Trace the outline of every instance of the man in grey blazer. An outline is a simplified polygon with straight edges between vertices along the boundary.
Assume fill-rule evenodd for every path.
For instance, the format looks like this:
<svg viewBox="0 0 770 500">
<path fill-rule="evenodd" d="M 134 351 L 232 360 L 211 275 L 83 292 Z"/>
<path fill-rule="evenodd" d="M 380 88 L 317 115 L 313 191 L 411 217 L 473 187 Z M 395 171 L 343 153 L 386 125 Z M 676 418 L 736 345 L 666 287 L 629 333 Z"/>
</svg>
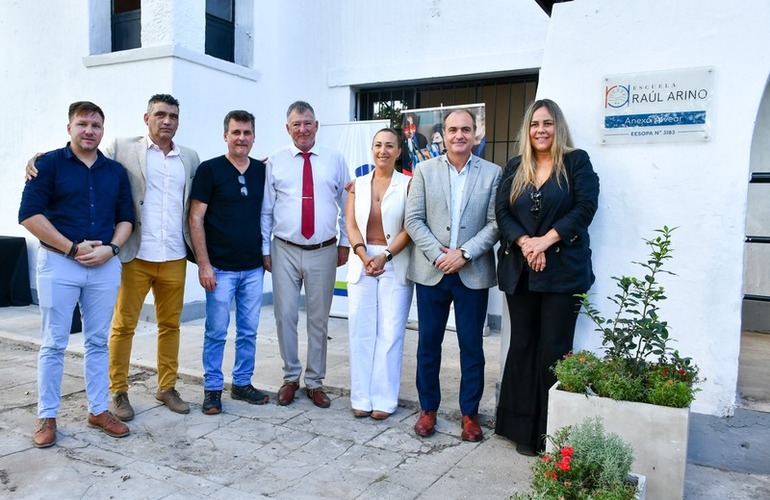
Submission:
<svg viewBox="0 0 770 500">
<path fill-rule="evenodd" d="M 482 396 L 484 371 L 483 331 L 487 308 L 489 288 L 496 284 L 495 261 L 492 249 L 499 236 L 495 216 L 495 197 L 502 170 L 496 165 L 470 154 L 474 143 L 476 121 L 472 113 L 463 108 L 449 113 L 444 120 L 444 136 L 447 149 L 445 154 L 419 164 L 415 171 L 407 202 L 405 227 L 416 247 L 411 256 L 408 277 L 416 283 L 418 314 L 417 388 L 422 411 L 415 425 L 415 432 L 422 436 L 430 436 L 435 432 L 436 415 L 441 397 L 439 377 L 442 345 L 451 303 L 454 303 L 461 366 L 460 407 L 462 414 L 462 440 L 479 441 L 483 437 L 478 422 L 478 407 Z"/>
<path fill-rule="evenodd" d="M 177 375 L 181 317 L 186 274 L 186 246 L 192 246 L 187 219 L 192 178 L 200 162 L 197 152 L 173 142 L 179 123 L 179 102 L 170 94 L 156 94 L 150 98 L 144 120 L 148 128 L 147 136 L 116 139 L 105 148 L 105 154 L 121 163 L 127 169 L 133 197 L 136 220 L 135 229 L 119 254 L 123 267 L 120 287 L 116 304 L 109 343 L 110 363 L 110 390 L 113 394 L 111 409 L 120 420 L 129 421 L 135 416 L 128 398 L 128 375 L 132 342 L 143 304 L 149 289 L 153 292 L 158 330 L 157 344 L 158 388 L 155 398 L 176 413 L 188 413 L 190 408 L 175 389 Z"/>
</svg>

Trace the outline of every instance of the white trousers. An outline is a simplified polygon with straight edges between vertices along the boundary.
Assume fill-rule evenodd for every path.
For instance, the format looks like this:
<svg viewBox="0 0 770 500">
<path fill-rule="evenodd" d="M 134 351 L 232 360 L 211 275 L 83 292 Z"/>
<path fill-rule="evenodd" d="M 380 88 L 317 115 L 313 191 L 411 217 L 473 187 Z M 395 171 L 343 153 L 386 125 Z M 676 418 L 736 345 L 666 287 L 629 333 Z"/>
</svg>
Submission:
<svg viewBox="0 0 770 500">
<path fill-rule="evenodd" d="M 378 277 L 366 276 L 364 268 L 357 283 L 348 283 L 351 392 L 351 408 L 367 411 L 376 410 L 392 413 L 397 409 L 406 322 L 412 298 L 413 284 L 404 285 L 397 283 L 392 262 L 387 262 L 384 273 Z M 385 246 L 368 245 L 369 256 L 381 253 Z"/>
</svg>

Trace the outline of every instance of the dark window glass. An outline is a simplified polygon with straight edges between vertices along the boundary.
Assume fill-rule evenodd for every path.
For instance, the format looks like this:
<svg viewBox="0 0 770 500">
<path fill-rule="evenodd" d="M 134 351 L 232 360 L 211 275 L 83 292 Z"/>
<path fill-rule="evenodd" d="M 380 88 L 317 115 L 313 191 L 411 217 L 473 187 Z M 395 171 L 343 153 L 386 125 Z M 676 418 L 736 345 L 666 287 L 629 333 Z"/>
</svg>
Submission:
<svg viewBox="0 0 770 500">
<path fill-rule="evenodd" d="M 205 42 L 205 53 L 214 57 L 228 61 L 234 62 L 235 29 L 234 28 L 234 0 L 206 0 L 206 19 Z"/>
<path fill-rule="evenodd" d="M 141 0 L 112 0 L 111 29 L 112 27 L 112 51 L 119 51 L 141 47 Z"/>
<path fill-rule="evenodd" d="M 206 14 L 208 14 L 218 18 L 232 23 L 234 20 L 234 0 L 206 0 Z"/>
<path fill-rule="evenodd" d="M 112 3 L 113 14 L 127 12 L 141 9 L 141 0 L 113 0 Z"/>
</svg>

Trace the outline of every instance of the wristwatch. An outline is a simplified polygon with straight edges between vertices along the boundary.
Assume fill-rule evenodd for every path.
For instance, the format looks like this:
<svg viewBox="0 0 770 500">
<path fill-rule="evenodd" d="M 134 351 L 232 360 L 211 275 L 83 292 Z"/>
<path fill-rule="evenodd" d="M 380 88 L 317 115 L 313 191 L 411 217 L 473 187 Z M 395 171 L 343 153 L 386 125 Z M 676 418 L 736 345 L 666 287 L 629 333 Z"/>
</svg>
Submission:
<svg viewBox="0 0 770 500">
<path fill-rule="evenodd" d="M 116 256 L 120 253 L 120 248 L 118 245 L 111 243 L 108 245 L 111 247 L 113 255 Z"/>
<path fill-rule="evenodd" d="M 386 258 L 387 261 L 391 261 L 393 257 L 393 256 L 392 252 L 388 249 L 387 248 L 382 252 L 385 254 Z"/>
<path fill-rule="evenodd" d="M 472 255 L 466 250 L 462 248 L 460 248 L 462 255 L 465 260 L 469 262 L 472 260 Z"/>
</svg>

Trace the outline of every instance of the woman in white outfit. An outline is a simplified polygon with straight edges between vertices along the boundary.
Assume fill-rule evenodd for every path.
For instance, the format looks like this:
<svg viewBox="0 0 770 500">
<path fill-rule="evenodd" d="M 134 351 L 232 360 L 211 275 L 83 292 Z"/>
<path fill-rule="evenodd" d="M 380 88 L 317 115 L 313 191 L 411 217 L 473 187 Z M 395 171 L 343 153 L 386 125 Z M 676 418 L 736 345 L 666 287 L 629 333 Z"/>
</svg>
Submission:
<svg viewBox="0 0 770 500">
<path fill-rule="evenodd" d="M 401 154 L 400 139 L 395 130 L 386 128 L 379 131 L 374 136 L 372 150 L 375 168 L 372 172 L 349 183 L 346 210 L 346 227 L 352 251 L 348 263 L 348 288 L 351 388 L 351 404 L 354 416 L 385 419 L 397 409 L 405 329 L 414 286 L 406 278 L 410 249 L 410 239 L 403 227 L 407 192 L 410 178 L 396 170 L 395 163 Z"/>
</svg>

